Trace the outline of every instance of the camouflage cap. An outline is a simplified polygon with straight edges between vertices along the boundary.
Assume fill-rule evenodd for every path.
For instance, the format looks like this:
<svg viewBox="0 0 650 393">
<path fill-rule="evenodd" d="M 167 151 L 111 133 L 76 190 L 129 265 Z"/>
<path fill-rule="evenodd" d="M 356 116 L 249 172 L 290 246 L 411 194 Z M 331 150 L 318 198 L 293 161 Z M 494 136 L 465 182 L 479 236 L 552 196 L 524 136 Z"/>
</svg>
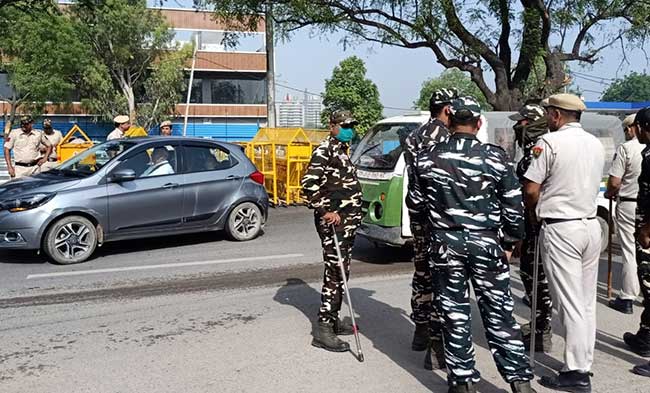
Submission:
<svg viewBox="0 0 650 393">
<path fill-rule="evenodd" d="M 481 113 L 481 109 L 480 105 L 474 97 L 468 96 L 459 97 L 451 102 L 451 116 L 456 119 L 462 120 L 466 120 L 479 117 Z"/>
<path fill-rule="evenodd" d="M 43 124 L 43 128 L 48 129 L 52 128 L 52 121 L 49 119 L 44 119 Z"/>
<path fill-rule="evenodd" d="M 338 110 L 333 112 L 330 116 L 330 123 L 335 124 L 346 125 L 353 126 L 358 124 L 358 121 L 354 119 L 351 112 L 346 110 Z"/>
<path fill-rule="evenodd" d="M 510 119 L 517 122 L 526 119 L 531 121 L 535 121 L 545 116 L 545 112 L 544 108 L 539 105 L 533 104 L 529 104 L 524 106 L 516 113 L 509 116 L 509 120 Z"/>
<path fill-rule="evenodd" d="M 642 109 L 636 114 L 635 119 L 635 123 L 641 128 L 645 131 L 647 131 L 650 127 L 650 106 Z"/>
<path fill-rule="evenodd" d="M 451 103 L 455 99 L 458 97 L 458 93 L 457 89 L 453 88 L 443 88 L 434 91 L 430 99 L 430 106 L 436 105 L 447 104 Z"/>
<path fill-rule="evenodd" d="M 28 115 L 25 115 L 21 117 L 20 120 L 21 125 L 23 125 L 33 123 L 33 119 L 32 116 Z"/>
</svg>

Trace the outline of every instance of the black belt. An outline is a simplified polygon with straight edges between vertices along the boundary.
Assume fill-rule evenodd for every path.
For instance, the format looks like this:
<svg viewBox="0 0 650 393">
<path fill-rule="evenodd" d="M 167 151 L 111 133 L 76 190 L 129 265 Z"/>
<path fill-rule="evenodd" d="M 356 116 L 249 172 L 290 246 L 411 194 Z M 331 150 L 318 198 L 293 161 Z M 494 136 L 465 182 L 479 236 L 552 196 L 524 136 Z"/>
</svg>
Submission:
<svg viewBox="0 0 650 393">
<path fill-rule="evenodd" d="M 16 166 L 27 167 L 35 166 L 37 163 L 37 161 L 31 161 L 33 162 L 25 163 L 19 162 L 15 162 L 15 164 Z"/>
<path fill-rule="evenodd" d="M 579 221 L 584 219 L 582 218 L 570 218 L 566 219 L 554 218 L 544 218 L 542 221 L 548 225 L 558 223 L 573 221 Z M 587 220 L 593 220 L 597 218 L 595 217 L 589 217 L 587 218 L 583 218 Z"/>
<path fill-rule="evenodd" d="M 619 197 L 618 200 L 620 202 L 637 202 L 637 198 L 621 197 Z"/>
</svg>

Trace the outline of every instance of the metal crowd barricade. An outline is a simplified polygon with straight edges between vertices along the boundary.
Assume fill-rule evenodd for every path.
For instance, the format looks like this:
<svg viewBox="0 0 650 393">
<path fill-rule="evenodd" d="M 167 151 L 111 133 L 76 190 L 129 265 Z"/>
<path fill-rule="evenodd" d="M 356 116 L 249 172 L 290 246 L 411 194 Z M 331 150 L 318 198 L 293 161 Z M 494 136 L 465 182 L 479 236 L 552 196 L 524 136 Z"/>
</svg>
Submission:
<svg viewBox="0 0 650 393">
<path fill-rule="evenodd" d="M 302 128 L 261 128 L 253 139 L 245 145 L 247 155 L 265 177 L 265 187 L 272 201 L 276 205 L 282 203 L 288 205 L 302 202 L 302 192 L 300 181 L 305 172 L 313 150 L 329 133 L 323 130 L 306 130 Z"/>
</svg>

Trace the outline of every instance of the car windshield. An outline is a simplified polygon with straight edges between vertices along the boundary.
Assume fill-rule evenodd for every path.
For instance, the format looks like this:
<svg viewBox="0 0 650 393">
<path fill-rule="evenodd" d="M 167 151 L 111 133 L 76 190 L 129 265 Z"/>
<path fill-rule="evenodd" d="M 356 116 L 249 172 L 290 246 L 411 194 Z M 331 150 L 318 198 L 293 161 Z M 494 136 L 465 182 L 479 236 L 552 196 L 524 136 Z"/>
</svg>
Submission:
<svg viewBox="0 0 650 393">
<path fill-rule="evenodd" d="M 123 140 L 113 140 L 97 145 L 76 155 L 62 163 L 52 170 L 53 173 L 71 176 L 86 177 L 94 173 L 123 152 L 136 144 L 134 142 Z"/>
<path fill-rule="evenodd" d="M 411 132 L 419 127 L 421 123 L 380 123 L 371 128 L 355 149 L 352 158 L 353 163 L 360 168 L 380 170 L 390 170 L 394 169 L 396 163 L 403 150 L 402 146 L 406 138 Z"/>
</svg>

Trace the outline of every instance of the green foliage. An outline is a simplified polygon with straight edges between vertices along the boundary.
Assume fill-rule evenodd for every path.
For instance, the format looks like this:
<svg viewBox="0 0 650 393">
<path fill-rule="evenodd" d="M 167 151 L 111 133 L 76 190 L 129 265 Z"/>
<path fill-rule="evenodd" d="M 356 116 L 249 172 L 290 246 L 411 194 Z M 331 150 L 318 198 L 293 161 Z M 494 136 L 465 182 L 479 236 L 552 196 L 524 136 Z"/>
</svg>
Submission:
<svg viewBox="0 0 650 393">
<path fill-rule="evenodd" d="M 414 108 L 424 111 L 429 111 L 429 101 L 434 91 L 443 88 L 456 88 L 460 95 L 471 96 L 477 99 L 483 110 L 488 110 L 492 107 L 488 104 L 484 95 L 467 74 L 457 69 L 453 68 L 444 71 L 439 77 L 433 78 L 423 82 L 420 92 L 419 98 L 414 103 Z"/>
<path fill-rule="evenodd" d="M 359 124 L 356 129 L 361 136 L 373 125 L 382 118 L 383 107 L 379 99 L 379 93 L 376 85 L 370 80 L 366 78 L 366 69 L 364 61 L 354 55 L 342 61 L 334 68 L 331 79 L 325 80 L 325 90 L 323 102 L 325 108 L 322 114 L 321 119 L 324 125 L 328 126 L 330 114 L 337 110 L 350 110 Z"/>
<path fill-rule="evenodd" d="M 650 76 L 633 72 L 625 77 L 617 80 L 605 91 L 601 99 L 603 101 L 626 102 L 639 102 L 650 101 Z"/>
</svg>

